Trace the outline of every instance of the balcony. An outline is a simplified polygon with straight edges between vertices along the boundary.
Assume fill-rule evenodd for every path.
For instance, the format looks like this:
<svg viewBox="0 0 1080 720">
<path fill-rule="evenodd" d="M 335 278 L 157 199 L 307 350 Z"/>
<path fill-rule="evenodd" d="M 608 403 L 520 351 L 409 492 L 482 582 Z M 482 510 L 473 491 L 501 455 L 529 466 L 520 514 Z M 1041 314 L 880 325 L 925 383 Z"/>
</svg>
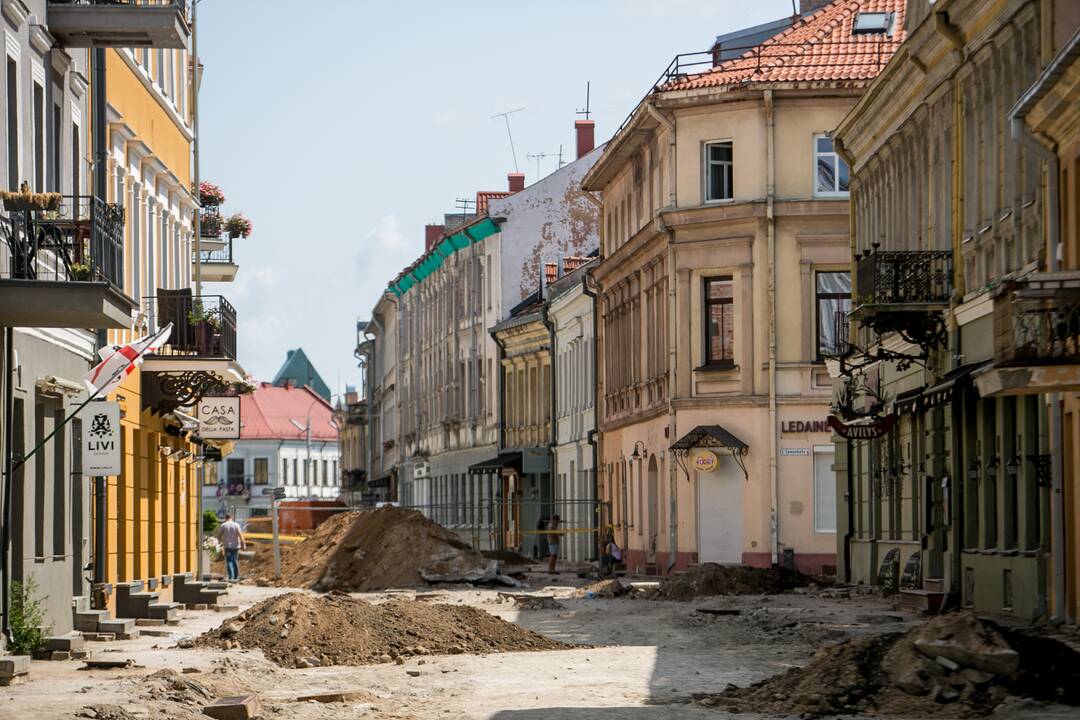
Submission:
<svg viewBox="0 0 1080 720">
<path fill-rule="evenodd" d="M 187 0 L 47 0 L 48 29 L 63 47 L 171 48 L 186 49 L 190 40 L 189 9 Z"/>
<path fill-rule="evenodd" d="M 232 240 L 227 240 L 220 249 L 204 250 L 200 253 L 193 252 L 193 274 L 200 273 L 202 282 L 232 282 L 235 278 L 238 271 L 238 265 L 234 262 Z"/>
<path fill-rule="evenodd" d="M 51 210 L 9 210 L 7 218 L 0 218 L 0 325 L 13 326 L 80 328 L 92 329 L 129 328 L 136 303 L 122 292 L 124 215 L 122 206 L 106 203 L 94 196 L 60 196 L 60 202 Z"/>
<path fill-rule="evenodd" d="M 1004 283 L 995 290 L 993 304 L 994 364 L 975 378 L 983 395 L 1008 395 L 1074 391 L 1080 390 L 1080 270 L 1049 273 L 1034 273 L 1021 280 Z"/>
<path fill-rule="evenodd" d="M 159 328 L 172 321 L 173 329 L 168 342 L 156 351 L 155 358 L 201 358 L 235 360 L 237 356 L 236 347 L 237 323 L 236 310 L 223 296 L 192 296 L 190 289 L 169 290 L 159 289 L 157 296 L 144 298 L 143 307 Z"/>
<path fill-rule="evenodd" d="M 221 216 L 218 206 L 209 206 L 200 209 L 200 243 L 203 250 L 215 250 L 222 249 L 228 240 L 223 236 L 224 220 Z"/>
<path fill-rule="evenodd" d="M 851 317 L 880 335 L 895 332 L 925 352 L 944 342 L 943 310 L 948 309 L 953 291 L 953 264 L 951 251 L 879 251 L 875 248 L 856 259 L 856 298 Z"/>
</svg>

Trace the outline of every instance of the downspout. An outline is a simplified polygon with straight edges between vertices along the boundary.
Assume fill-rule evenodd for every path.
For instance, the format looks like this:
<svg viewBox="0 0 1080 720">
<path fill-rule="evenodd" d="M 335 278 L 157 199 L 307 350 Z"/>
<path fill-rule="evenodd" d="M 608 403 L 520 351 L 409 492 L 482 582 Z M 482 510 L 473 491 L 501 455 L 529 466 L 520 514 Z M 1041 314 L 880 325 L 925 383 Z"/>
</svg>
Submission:
<svg viewBox="0 0 1080 720">
<path fill-rule="evenodd" d="M 505 416 L 504 412 L 505 396 L 505 373 L 503 369 L 502 364 L 505 354 L 504 348 L 493 329 L 489 334 L 495 343 L 497 350 L 497 370 L 499 378 L 498 399 L 498 415 L 497 422 L 499 431 L 498 446 L 498 452 L 501 453 L 505 447 Z"/>
<path fill-rule="evenodd" d="M 555 448 L 557 441 L 556 396 L 556 336 L 554 324 L 549 317 L 550 299 L 546 297 L 544 303 L 541 307 L 541 321 L 549 331 L 550 353 L 550 386 L 549 390 L 550 400 L 550 421 L 548 451 L 551 470 L 549 474 L 552 491 L 552 514 L 557 507 L 555 500 L 555 471 L 556 467 Z M 571 478 L 571 482 L 575 482 L 577 478 Z"/>
<path fill-rule="evenodd" d="M 776 303 L 776 246 L 774 209 L 775 193 L 775 173 L 774 160 L 775 122 L 772 90 L 768 89 L 763 92 L 766 112 L 767 137 L 766 150 L 767 182 L 766 188 L 767 210 L 766 219 L 767 225 L 768 278 L 767 283 L 769 420 L 769 463 L 770 487 L 771 543 L 772 564 L 779 564 L 778 468 L 777 459 L 777 399 L 776 386 L 777 370 Z"/>
<path fill-rule="evenodd" d="M 600 510 L 600 504 L 598 484 L 598 477 L 600 468 L 599 453 L 598 409 L 600 399 L 598 377 L 599 379 L 600 358 L 598 341 L 599 337 L 599 312 L 597 290 L 589 285 L 593 279 L 591 271 L 586 271 L 582 278 L 582 291 L 584 295 L 592 299 L 593 347 L 593 381 L 592 385 L 593 395 L 593 427 L 587 435 L 588 442 L 592 449 L 592 464 L 593 468 L 591 494 L 597 503 L 595 515 L 596 529 L 596 548 L 598 560 L 600 556 L 601 533 L 603 525 Z"/>
<path fill-rule="evenodd" d="M 1053 595 L 1054 607 L 1051 622 L 1057 624 L 1067 621 L 1065 586 L 1066 569 L 1065 564 L 1064 526 L 1065 518 L 1063 495 L 1062 431 L 1063 423 L 1061 401 L 1061 393 L 1047 393 L 1049 447 L 1051 459 L 1051 551 L 1053 579 Z M 1048 268 L 1051 273 L 1059 270 L 1060 228 L 1059 164 L 1057 154 L 1037 138 L 1020 116 L 1012 115 L 1010 119 L 1012 136 L 1044 160 L 1047 165 L 1047 202 Z"/>
<path fill-rule="evenodd" d="M 4 416 L 6 420 L 4 432 L 4 457 L 3 496 L 2 500 L 3 522 L 0 532 L 0 550 L 2 562 L 0 566 L 0 578 L 2 582 L 0 589 L 0 613 L 2 613 L 2 632 L 7 638 L 9 648 L 12 640 L 9 618 L 10 598 L 9 594 L 11 566 L 9 548 L 12 517 L 11 508 L 14 430 L 13 414 L 14 408 L 13 379 L 14 371 L 13 328 L 7 326 L 4 330 L 5 347 L 3 367 L 4 399 Z"/>
<path fill-rule="evenodd" d="M 850 584 L 851 580 L 851 545 L 855 535 L 854 480 L 852 473 L 853 463 L 853 441 L 845 440 L 845 504 L 847 518 L 846 531 L 843 537 L 842 553 L 844 566 L 844 582 Z M 849 255 L 852 259 L 851 275 L 852 281 L 852 304 L 858 292 L 857 279 L 854 266 L 857 244 L 857 228 L 855 211 L 856 199 L 858 188 L 856 183 L 849 187 L 849 233 L 850 251 Z M 853 160 L 838 138 L 834 138 L 834 148 L 842 160 L 851 168 L 855 167 Z M 855 331 L 854 327 L 849 327 L 849 336 L 853 336 Z M 849 325 L 854 325 L 854 321 L 849 319 Z"/>
<path fill-rule="evenodd" d="M 677 437 L 677 418 L 672 396 L 677 390 L 677 353 L 676 332 L 677 314 L 676 310 L 677 294 L 676 260 L 674 232 L 663 223 L 662 217 L 658 216 L 658 221 L 663 232 L 667 232 L 667 338 L 669 383 L 667 397 L 669 425 L 671 435 Z M 645 105 L 649 114 L 667 130 L 669 135 L 669 194 L 668 207 L 673 208 L 677 206 L 676 164 L 677 152 L 677 127 L 673 119 L 661 112 L 650 102 Z M 664 573 L 668 575 L 676 564 L 678 537 L 678 503 L 677 499 L 678 479 L 675 466 L 671 463 L 668 467 L 669 485 L 669 559 Z"/>
<path fill-rule="evenodd" d="M 94 172 L 93 195 L 104 204 L 107 200 L 108 169 L 107 165 L 108 153 L 106 133 L 106 48 L 93 48 L 92 53 L 92 124 L 94 156 Z M 94 538 L 92 607 L 103 610 L 105 602 L 103 587 L 106 581 L 107 505 L 107 482 L 105 476 L 95 476 L 93 480 L 94 486 Z M 99 349 L 107 343 L 107 331 L 98 331 L 96 344 Z"/>
<path fill-rule="evenodd" d="M 201 296 L 202 274 L 201 267 L 201 195 L 199 190 L 200 182 L 200 144 L 198 98 L 201 77 L 199 69 L 199 59 L 197 49 L 197 6 L 200 0 L 193 0 L 192 5 L 191 25 L 192 47 L 192 69 L 191 102 L 194 135 L 193 144 L 193 190 L 198 206 L 195 213 L 195 240 L 196 256 L 200 261 L 195 263 L 195 296 Z"/>
</svg>

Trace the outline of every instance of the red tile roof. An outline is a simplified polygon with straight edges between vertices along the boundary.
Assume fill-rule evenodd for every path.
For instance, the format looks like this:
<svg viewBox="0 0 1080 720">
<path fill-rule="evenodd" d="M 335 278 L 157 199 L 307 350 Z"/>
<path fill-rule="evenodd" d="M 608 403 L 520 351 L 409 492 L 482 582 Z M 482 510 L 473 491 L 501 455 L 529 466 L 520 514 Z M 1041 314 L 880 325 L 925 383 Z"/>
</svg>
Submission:
<svg viewBox="0 0 1080 720">
<path fill-rule="evenodd" d="M 586 256 L 565 256 L 563 259 L 563 275 L 568 274 L 574 271 L 591 260 L 593 258 Z"/>
<path fill-rule="evenodd" d="M 488 202 L 493 199 L 499 199 L 506 198 L 514 193 L 507 191 L 478 191 L 476 194 L 476 213 L 479 215 L 487 212 Z"/>
<path fill-rule="evenodd" d="M 555 282 L 558 278 L 558 267 L 557 263 L 548 262 L 544 264 L 546 285 Z"/>
<path fill-rule="evenodd" d="M 679 77 L 660 87 L 661 91 L 683 90 L 755 83 L 871 80 L 881 71 L 905 38 L 904 21 L 906 0 L 836 0 L 819 11 L 798 20 L 792 26 L 744 53 L 741 57 L 726 61 L 705 72 Z M 852 34 L 854 20 L 858 13 L 893 13 L 892 34 Z"/>
<path fill-rule="evenodd" d="M 333 413 L 330 404 L 308 387 L 277 387 L 263 381 L 252 393 L 241 396 L 241 439 L 304 439 L 306 435 L 302 429 L 298 429 L 290 420 L 294 420 L 303 427 L 306 423 L 310 411 L 312 440 L 338 440 L 338 432 L 330 423 Z"/>
</svg>

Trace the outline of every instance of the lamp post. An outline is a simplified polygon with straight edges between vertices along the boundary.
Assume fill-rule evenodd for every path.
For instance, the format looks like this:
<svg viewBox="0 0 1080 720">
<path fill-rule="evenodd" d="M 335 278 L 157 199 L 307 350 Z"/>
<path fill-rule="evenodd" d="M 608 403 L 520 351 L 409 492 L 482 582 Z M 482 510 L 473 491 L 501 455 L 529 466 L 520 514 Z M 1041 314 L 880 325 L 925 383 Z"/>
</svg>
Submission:
<svg viewBox="0 0 1080 720">
<path fill-rule="evenodd" d="M 311 412 L 315 405 L 322 401 L 321 397 L 312 401 L 307 410 L 305 423 L 301 424 L 295 419 L 290 418 L 289 422 L 301 432 L 304 434 L 306 445 L 305 478 L 306 490 L 309 497 L 311 494 L 311 477 L 312 473 L 311 468 Z M 332 418 L 329 423 L 331 426 L 337 428 Z"/>
</svg>

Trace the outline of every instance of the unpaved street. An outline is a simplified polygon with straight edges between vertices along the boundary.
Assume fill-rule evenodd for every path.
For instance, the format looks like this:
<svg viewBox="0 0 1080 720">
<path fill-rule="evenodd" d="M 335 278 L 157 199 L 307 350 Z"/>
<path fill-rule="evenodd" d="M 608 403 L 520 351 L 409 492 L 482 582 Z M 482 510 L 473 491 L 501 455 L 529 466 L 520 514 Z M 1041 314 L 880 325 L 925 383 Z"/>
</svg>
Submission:
<svg viewBox="0 0 1080 720">
<path fill-rule="evenodd" d="M 195 636 L 224 622 L 234 613 L 184 612 L 181 626 L 165 628 L 169 637 L 144 636 L 136 640 L 92 644 L 97 659 L 132 659 L 140 668 L 80 671 L 81 662 L 35 662 L 27 683 L 0 692 L 0 717 L 31 719 L 80 717 L 115 718 L 145 717 L 198 718 L 206 699 L 174 685 L 193 680 L 215 696 L 254 691 L 263 703 L 262 718 L 485 718 L 539 720 L 602 718 L 724 718 L 726 713 L 688 703 L 691 694 L 724 690 L 729 682 L 742 686 L 805 661 L 818 644 L 844 637 L 907 628 L 914 622 L 868 595 L 837 599 L 798 594 L 706 598 L 687 603 L 630 599 L 578 598 L 566 584 L 545 588 L 562 608 L 519 610 L 493 590 L 447 589 L 437 596 L 412 602 L 466 603 L 558 640 L 591 646 L 573 650 L 417 657 L 403 661 L 355 667 L 280 668 L 262 657 L 261 651 L 176 647 L 178 639 Z M 228 599 L 242 608 L 288 590 L 240 585 L 233 588 Z M 1042 707 L 1013 708 L 1010 717 L 1071 717 Z M 352 693 L 340 702 L 295 701 L 300 696 L 333 692 Z M 357 595 L 372 601 L 415 596 L 412 592 Z M 740 611 L 738 615 L 708 615 L 696 611 L 700 608 Z M 171 678 L 146 678 L 165 668 L 182 673 Z M 546 578 L 532 575 L 535 591 Z"/>
</svg>

